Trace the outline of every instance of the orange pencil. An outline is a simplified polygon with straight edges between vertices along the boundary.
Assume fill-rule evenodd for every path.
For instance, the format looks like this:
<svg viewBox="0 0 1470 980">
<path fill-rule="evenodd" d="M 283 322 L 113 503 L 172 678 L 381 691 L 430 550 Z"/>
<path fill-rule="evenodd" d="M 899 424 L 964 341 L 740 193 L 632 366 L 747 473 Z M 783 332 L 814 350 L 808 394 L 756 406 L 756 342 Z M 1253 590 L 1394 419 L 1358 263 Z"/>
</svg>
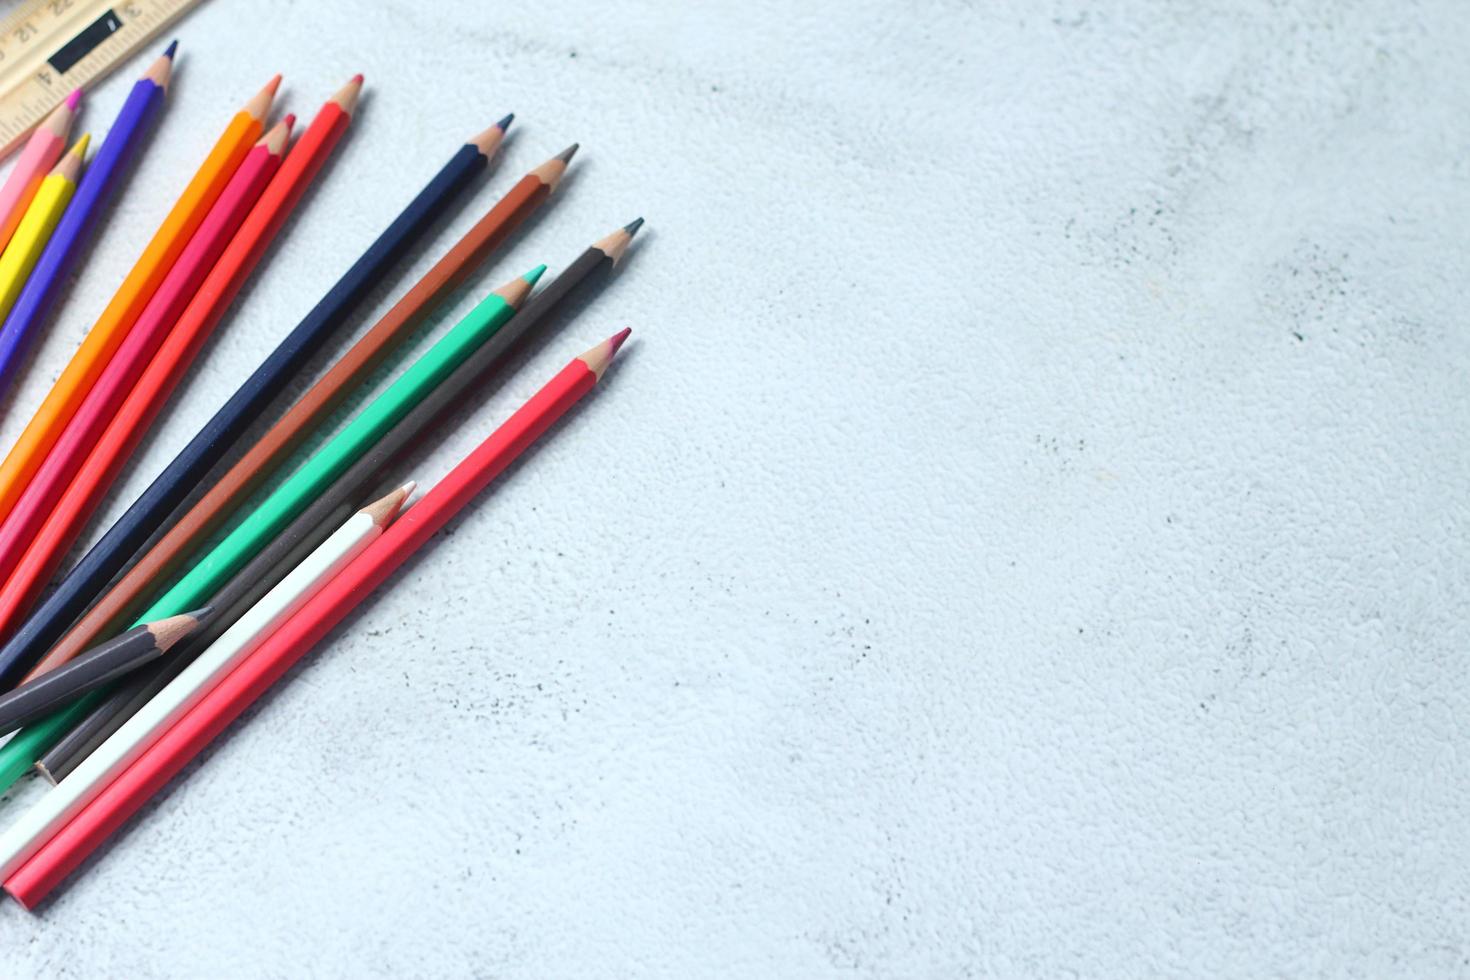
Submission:
<svg viewBox="0 0 1470 980">
<path fill-rule="evenodd" d="M 0 522 L 7 516 L 91 388 L 223 190 L 244 157 L 263 132 L 263 123 L 281 77 L 277 75 L 236 113 L 66 367 L 0 467 Z"/>
<path fill-rule="evenodd" d="M 98 504 L 291 212 L 339 141 L 345 127 L 334 125 L 339 110 L 350 118 L 362 85 L 355 79 L 334 95 L 287 157 L 112 420 L 30 544 L 0 594 L 0 630 L 27 611 L 85 525 Z M 293 118 L 289 116 L 260 142 L 271 154 L 280 154 Z"/>
</svg>

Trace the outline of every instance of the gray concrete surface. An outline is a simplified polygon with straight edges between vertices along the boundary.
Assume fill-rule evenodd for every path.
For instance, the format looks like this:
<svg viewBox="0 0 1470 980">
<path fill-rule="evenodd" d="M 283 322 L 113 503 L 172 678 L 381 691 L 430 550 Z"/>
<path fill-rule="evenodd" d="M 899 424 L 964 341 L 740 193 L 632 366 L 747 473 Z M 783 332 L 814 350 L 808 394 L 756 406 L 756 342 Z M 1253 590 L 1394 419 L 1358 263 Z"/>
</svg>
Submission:
<svg viewBox="0 0 1470 980">
<path fill-rule="evenodd" d="M 650 224 L 620 279 L 406 475 L 432 482 L 570 356 L 626 323 L 636 338 L 596 396 L 35 915 L 0 905 L 4 976 L 875 976 L 1448 976 L 1470 974 L 1466 628 L 1470 340 L 1464 332 L 1470 207 L 1470 8 L 1456 2 L 619 4 L 317 4 L 213 0 L 182 24 L 178 82 L 164 127 L 0 428 L 8 443 L 119 278 L 225 114 L 276 68 L 286 72 L 285 105 L 304 115 L 353 71 L 368 73 L 370 95 L 344 149 L 107 507 L 118 512 L 463 137 L 512 109 L 517 132 L 493 178 L 436 242 L 435 255 L 525 169 L 576 138 L 585 148 L 563 198 L 460 296 L 452 313 L 538 260 L 560 267 L 595 237 L 641 213 Z M 86 124 L 104 128 L 129 82 L 119 76 L 94 94 Z M 0 806 L 1 821 L 43 790 L 28 783 Z"/>
</svg>

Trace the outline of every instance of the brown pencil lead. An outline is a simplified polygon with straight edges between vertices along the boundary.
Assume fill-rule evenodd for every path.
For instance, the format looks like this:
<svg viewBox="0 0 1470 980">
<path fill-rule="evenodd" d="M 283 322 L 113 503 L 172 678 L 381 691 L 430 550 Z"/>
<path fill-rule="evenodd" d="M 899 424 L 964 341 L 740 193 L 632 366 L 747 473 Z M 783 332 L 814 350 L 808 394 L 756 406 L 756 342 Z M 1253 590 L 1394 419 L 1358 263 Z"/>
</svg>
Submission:
<svg viewBox="0 0 1470 980">
<path fill-rule="evenodd" d="M 533 169 L 528 173 L 536 177 L 552 191 L 556 189 L 564 176 L 570 160 L 576 152 L 578 145 L 575 144 Z"/>
</svg>

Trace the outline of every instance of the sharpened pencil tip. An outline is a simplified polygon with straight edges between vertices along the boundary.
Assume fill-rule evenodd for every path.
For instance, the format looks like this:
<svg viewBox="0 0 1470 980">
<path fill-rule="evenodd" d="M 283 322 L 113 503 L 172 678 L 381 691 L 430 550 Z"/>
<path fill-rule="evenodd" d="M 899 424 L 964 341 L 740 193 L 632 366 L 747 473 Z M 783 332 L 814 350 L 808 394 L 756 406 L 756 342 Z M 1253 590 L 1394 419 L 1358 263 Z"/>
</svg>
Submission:
<svg viewBox="0 0 1470 980">
<path fill-rule="evenodd" d="M 213 612 L 213 605 L 207 605 L 198 609 L 185 613 L 184 615 L 193 619 L 197 622 L 202 622 L 211 616 Z"/>
<path fill-rule="evenodd" d="M 548 268 L 545 264 L 541 264 L 526 273 L 522 278 L 530 285 L 534 286 Z"/>
<path fill-rule="evenodd" d="M 635 235 L 644 223 L 644 218 L 640 217 L 624 226 L 624 231 L 630 236 Z"/>
<path fill-rule="evenodd" d="M 607 341 L 610 348 L 609 357 L 615 356 L 619 349 L 631 334 L 631 328 L 626 327 L 614 335 Z"/>
<path fill-rule="evenodd" d="M 90 142 L 90 132 L 84 132 L 78 139 L 71 149 L 69 155 L 79 158 L 84 158 Z"/>
<path fill-rule="evenodd" d="M 357 73 L 352 77 L 351 81 L 356 84 L 361 85 L 364 83 L 364 75 L 361 73 Z"/>
<path fill-rule="evenodd" d="M 75 111 L 81 100 L 83 93 L 81 88 L 76 88 L 66 97 L 65 102 L 68 109 Z"/>
<path fill-rule="evenodd" d="M 282 123 L 288 132 L 294 125 L 297 119 L 296 115 L 293 113 L 288 113 L 282 121 Z"/>
<path fill-rule="evenodd" d="M 509 113 L 495 124 L 502 132 L 506 131 L 513 121 L 515 117 L 515 113 Z"/>
<path fill-rule="evenodd" d="M 282 74 L 278 72 L 270 79 L 264 87 L 264 91 L 268 93 L 272 98 L 276 94 L 283 79 Z"/>
<path fill-rule="evenodd" d="M 596 380 L 600 381 L 607 368 L 620 348 L 631 332 L 630 327 L 624 329 L 578 357 L 593 374 Z"/>
<path fill-rule="evenodd" d="M 579 148 L 579 143 L 574 143 L 553 158 L 560 161 L 565 164 L 570 162 L 573 157 L 577 152 Z"/>
<path fill-rule="evenodd" d="M 176 53 L 178 44 L 177 38 L 168 44 L 168 46 L 162 55 L 172 60 Z"/>
</svg>

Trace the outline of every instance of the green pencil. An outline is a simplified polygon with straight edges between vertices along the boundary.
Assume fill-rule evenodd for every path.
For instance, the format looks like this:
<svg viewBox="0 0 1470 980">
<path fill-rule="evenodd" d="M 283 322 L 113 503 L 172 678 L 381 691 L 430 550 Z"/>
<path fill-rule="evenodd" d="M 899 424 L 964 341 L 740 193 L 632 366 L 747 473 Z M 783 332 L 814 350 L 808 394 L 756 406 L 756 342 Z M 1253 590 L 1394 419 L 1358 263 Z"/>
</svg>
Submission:
<svg viewBox="0 0 1470 980">
<path fill-rule="evenodd" d="M 158 614 L 163 608 L 186 612 L 199 605 L 188 597 L 209 596 L 340 475 L 512 317 L 546 267 L 542 265 L 493 291 L 397 380 L 291 476 L 145 612 L 135 625 L 142 625 L 175 613 Z M 102 688 L 21 730 L 0 749 L 0 793 L 7 789 L 106 692 Z"/>
</svg>

